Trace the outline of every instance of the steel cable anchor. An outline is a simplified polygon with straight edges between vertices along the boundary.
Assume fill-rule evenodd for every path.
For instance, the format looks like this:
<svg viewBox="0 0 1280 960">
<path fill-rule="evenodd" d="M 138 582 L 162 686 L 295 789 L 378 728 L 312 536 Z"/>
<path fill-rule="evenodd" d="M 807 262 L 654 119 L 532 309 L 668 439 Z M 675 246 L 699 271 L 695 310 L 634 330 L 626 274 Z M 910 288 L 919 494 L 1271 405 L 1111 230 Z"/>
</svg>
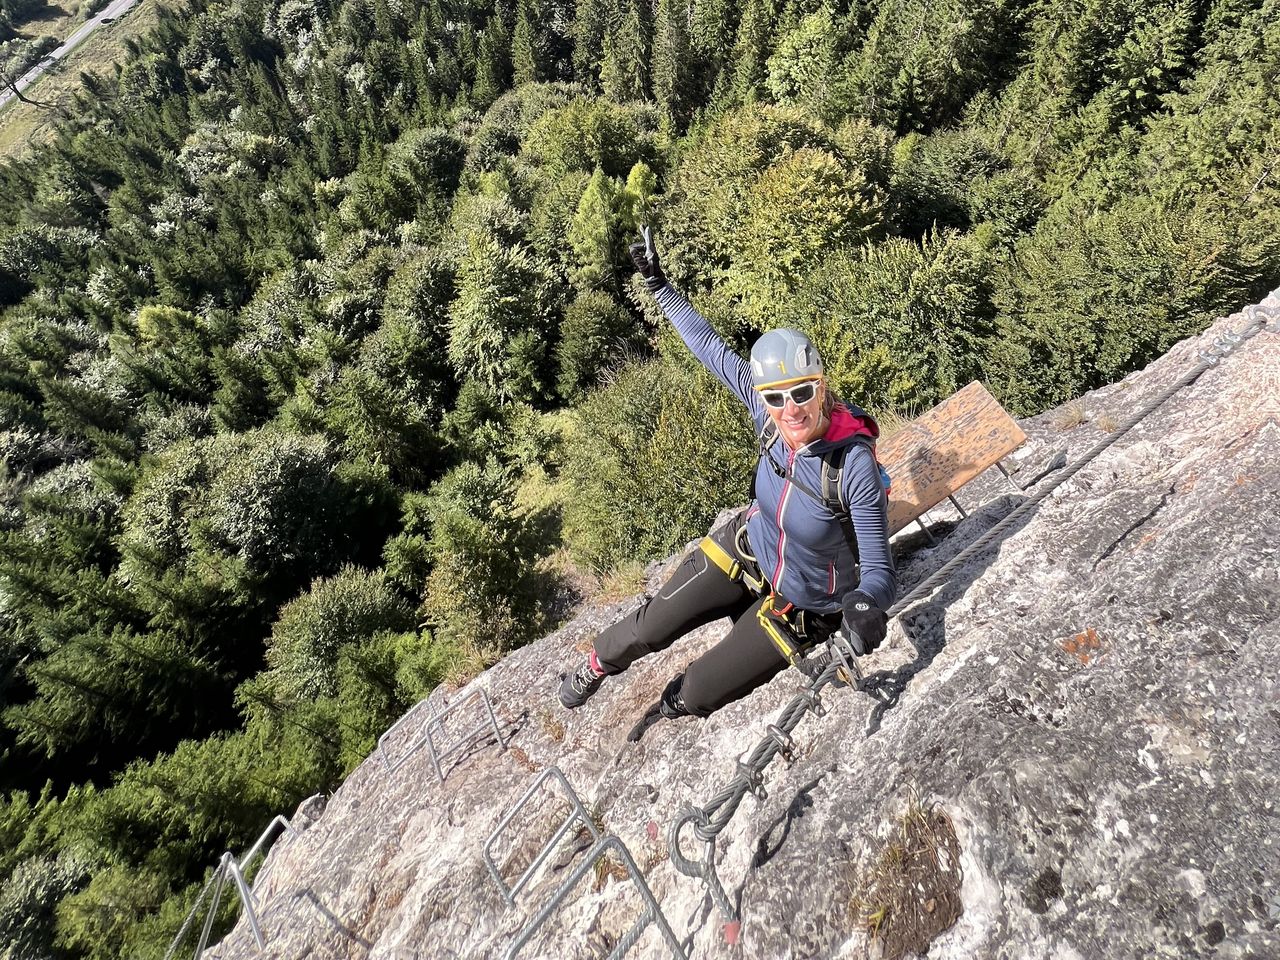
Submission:
<svg viewBox="0 0 1280 960">
<path fill-rule="evenodd" d="M 810 710 L 818 717 L 825 717 L 827 710 L 817 689 L 813 687 L 806 687 L 797 692 L 797 698 L 802 701 L 805 707 Z"/>
<path fill-rule="evenodd" d="M 795 760 L 796 746 L 794 740 L 790 735 L 775 724 L 771 724 L 765 729 L 768 735 L 777 747 L 778 753 L 788 765 L 793 764 Z"/>
<path fill-rule="evenodd" d="M 864 676 L 857 662 L 857 652 L 852 642 L 842 628 L 828 638 L 827 643 L 834 659 L 838 662 L 837 675 L 840 680 L 855 690 L 861 692 L 864 680 Z"/>
<path fill-rule="evenodd" d="M 738 774 L 747 792 L 760 801 L 767 800 L 768 795 L 763 783 L 763 772 L 751 764 L 739 759 L 736 763 Z"/>
<path fill-rule="evenodd" d="M 681 810 L 680 816 L 673 821 L 668 831 L 669 856 L 676 868 L 689 877 L 702 880 L 706 885 L 713 900 L 723 916 L 732 922 L 739 919 L 737 912 L 727 895 L 715 869 L 715 837 L 703 840 L 706 857 L 705 862 L 698 862 L 685 857 L 680 846 L 680 832 L 686 823 L 694 823 L 696 827 L 710 828 L 710 820 L 705 812 L 686 804 Z"/>
</svg>

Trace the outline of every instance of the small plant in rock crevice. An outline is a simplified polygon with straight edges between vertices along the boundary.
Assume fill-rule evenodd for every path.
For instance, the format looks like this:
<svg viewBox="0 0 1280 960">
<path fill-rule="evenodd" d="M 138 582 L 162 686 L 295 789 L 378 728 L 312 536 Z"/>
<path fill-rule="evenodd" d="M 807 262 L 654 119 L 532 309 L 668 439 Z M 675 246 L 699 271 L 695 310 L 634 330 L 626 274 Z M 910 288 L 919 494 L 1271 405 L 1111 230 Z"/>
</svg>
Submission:
<svg viewBox="0 0 1280 960">
<path fill-rule="evenodd" d="M 880 960 L 899 960 L 907 954 L 921 954 L 937 935 L 949 928 L 961 914 L 960 888 L 962 879 L 959 844 L 950 816 L 935 806 L 925 804 L 913 790 L 904 812 L 897 817 L 892 833 L 866 873 L 856 883 L 850 906 L 859 924 L 880 947 Z"/>
</svg>

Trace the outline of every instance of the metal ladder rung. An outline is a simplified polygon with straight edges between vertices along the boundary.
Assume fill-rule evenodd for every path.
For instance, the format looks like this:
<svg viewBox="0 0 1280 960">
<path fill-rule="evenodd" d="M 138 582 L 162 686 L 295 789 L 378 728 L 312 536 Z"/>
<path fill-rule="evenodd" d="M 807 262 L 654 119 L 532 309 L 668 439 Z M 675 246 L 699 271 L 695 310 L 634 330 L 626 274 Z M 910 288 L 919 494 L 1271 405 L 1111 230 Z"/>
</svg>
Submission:
<svg viewBox="0 0 1280 960">
<path fill-rule="evenodd" d="M 403 754 L 393 761 L 388 754 L 387 743 L 417 712 L 417 706 L 409 711 L 378 738 L 377 751 L 388 773 L 393 773 L 423 747 L 427 745 L 438 782 L 443 783 L 445 777 L 441 763 L 475 741 L 478 736 L 490 728 L 504 751 L 508 747 L 490 700 L 483 689 L 476 688 L 471 693 L 449 705 L 428 719 L 422 734 L 410 743 Z M 434 728 L 439 727 L 443 733 L 443 719 L 478 699 L 481 703 L 487 716 L 476 726 L 443 751 L 437 747 L 433 733 Z"/>
<path fill-rule="evenodd" d="M 275 827 L 282 826 L 289 835 L 297 835 L 288 818 L 279 815 L 272 819 L 249 850 L 238 860 L 228 851 L 222 855 L 214 872 L 165 954 L 165 960 L 170 960 L 200 909 L 205 894 L 212 885 L 213 896 L 204 921 L 194 958 L 198 960 L 206 947 L 228 875 L 232 878 L 259 950 L 264 949 L 266 944 L 257 917 L 258 899 L 252 888 L 244 879 L 244 873 L 252 861 L 274 837 Z M 255 886 L 265 872 L 261 871 L 255 878 Z"/>
<path fill-rule="evenodd" d="M 541 927 L 548 920 L 587 873 L 591 871 L 599 858 L 611 850 L 618 856 L 645 903 L 645 911 L 609 955 L 609 960 L 620 960 L 639 940 L 649 925 L 656 922 L 663 938 L 676 960 L 688 960 L 687 955 L 671 928 L 653 894 L 631 855 L 620 839 L 614 835 L 606 835 L 595 844 L 584 860 L 562 884 L 551 898 L 520 933 L 504 955 L 504 960 L 513 960 Z"/>
<path fill-rule="evenodd" d="M 484 861 L 508 905 L 515 906 L 514 899 L 551 855 L 575 821 L 583 824 L 597 843 L 601 839 L 601 835 L 590 815 L 563 773 L 558 767 L 552 766 L 542 771 L 516 803 L 511 807 L 491 833 L 483 848 Z M 557 780 L 571 806 L 570 813 L 515 883 L 510 888 L 506 885 L 497 866 L 492 851 L 500 836 L 518 813 L 528 805 L 539 788 L 550 779 Z"/>
</svg>

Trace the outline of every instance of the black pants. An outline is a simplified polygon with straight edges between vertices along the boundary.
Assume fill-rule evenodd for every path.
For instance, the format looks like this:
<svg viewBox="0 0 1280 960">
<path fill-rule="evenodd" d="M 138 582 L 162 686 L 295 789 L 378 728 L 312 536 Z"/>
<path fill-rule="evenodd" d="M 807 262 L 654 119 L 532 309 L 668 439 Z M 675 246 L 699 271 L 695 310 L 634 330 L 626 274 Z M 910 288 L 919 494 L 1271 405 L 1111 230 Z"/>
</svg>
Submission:
<svg viewBox="0 0 1280 960">
<path fill-rule="evenodd" d="M 694 715 L 705 717 L 726 704 L 743 697 L 772 678 L 789 664 L 760 622 L 757 614 L 769 595 L 760 595 L 739 580 L 733 580 L 700 549 L 692 549 L 659 592 L 633 613 L 602 631 L 594 642 L 599 665 L 610 674 L 621 673 L 641 657 L 666 649 L 684 634 L 720 618 L 730 617 L 734 625 L 726 637 L 688 666 L 681 691 L 685 707 Z M 812 636 L 799 639 L 812 643 L 825 638 L 839 623 L 839 614 L 830 617 L 810 618 Z M 713 538 L 733 554 L 732 542 L 740 521 L 736 519 Z"/>
</svg>

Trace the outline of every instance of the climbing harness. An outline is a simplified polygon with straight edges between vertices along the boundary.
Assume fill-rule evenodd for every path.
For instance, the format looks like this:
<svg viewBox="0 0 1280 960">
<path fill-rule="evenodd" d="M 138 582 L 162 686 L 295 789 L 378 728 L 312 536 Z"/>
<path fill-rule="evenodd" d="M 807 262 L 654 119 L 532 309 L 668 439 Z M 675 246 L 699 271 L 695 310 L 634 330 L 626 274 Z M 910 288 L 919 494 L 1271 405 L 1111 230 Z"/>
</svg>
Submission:
<svg viewBox="0 0 1280 960">
<path fill-rule="evenodd" d="M 776 755 L 792 752 L 790 735 L 809 710 L 822 717 L 821 690 L 840 679 L 856 690 L 863 690 L 863 678 L 856 664 L 856 652 L 841 630 L 828 639 L 833 661 L 791 700 L 777 721 L 745 761 L 737 760 L 737 774 L 701 807 L 685 805 L 668 829 L 669 855 L 674 867 L 686 875 L 703 881 L 726 921 L 738 920 L 737 912 L 726 894 L 715 868 L 715 843 L 748 793 L 764 800 L 763 774 Z M 918 585 L 887 612 L 889 619 L 900 615 L 942 585 L 956 568 L 989 546 L 1048 497 L 1174 395 L 1237 350 L 1239 346 L 1272 324 L 1280 324 L 1280 303 L 1269 297 L 1267 306 L 1255 305 L 1244 310 L 1248 323 L 1237 333 L 1222 334 L 1200 355 L 1198 364 L 1132 415 L 1124 423 L 1007 516 Z M 691 824 L 695 838 L 703 843 L 704 856 L 700 860 L 685 856 L 681 846 L 681 831 Z"/>
</svg>

